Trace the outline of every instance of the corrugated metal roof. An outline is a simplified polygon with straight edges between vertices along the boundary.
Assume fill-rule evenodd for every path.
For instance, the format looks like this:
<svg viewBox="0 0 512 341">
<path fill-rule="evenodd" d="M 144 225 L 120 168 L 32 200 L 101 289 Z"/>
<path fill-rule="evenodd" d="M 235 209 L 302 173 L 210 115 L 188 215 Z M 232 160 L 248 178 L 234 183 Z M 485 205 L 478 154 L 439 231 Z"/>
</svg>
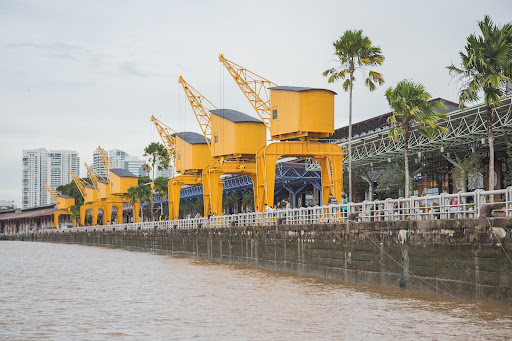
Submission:
<svg viewBox="0 0 512 341">
<path fill-rule="evenodd" d="M 181 133 L 176 133 L 176 136 L 188 143 L 191 144 L 206 144 L 206 141 L 204 136 L 200 134 L 193 132 L 179 132 Z"/>
<path fill-rule="evenodd" d="M 336 95 L 337 95 L 337 93 L 329 89 L 317 88 L 304 87 L 284 86 L 278 86 L 276 87 L 271 87 L 268 89 L 273 90 L 291 91 L 298 92 L 307 91 L 318 90 L 327 91 L 331 92 Z"/>
<path fill-rule="evenodd" d="M 133 174 L 133 173 L 128 170 L 119 168 L 115 168 L 110 170 L 112 173 L 119 177 L 138 177 Z"/>
<path fill-rule="evenodd" d="M 248 122 L 250 122 L 263 123 L 263 122 L 253 117 L 243 113 L 236 110 L 228 109 L 218 109 L 214 110 L 211 110 L 210 113 L 235 123 Z"/>
<path fill-rule="evenodd" d="M 57 210 L 54 205 L 46 205 L 48 206 L 36 207 L 22 210 L 21 212 L 14 212 L 4 213 L 0 214 L 0 221 L 11 220 L 19 219 L 34 218 L 53 215 Z"/>
</svg>

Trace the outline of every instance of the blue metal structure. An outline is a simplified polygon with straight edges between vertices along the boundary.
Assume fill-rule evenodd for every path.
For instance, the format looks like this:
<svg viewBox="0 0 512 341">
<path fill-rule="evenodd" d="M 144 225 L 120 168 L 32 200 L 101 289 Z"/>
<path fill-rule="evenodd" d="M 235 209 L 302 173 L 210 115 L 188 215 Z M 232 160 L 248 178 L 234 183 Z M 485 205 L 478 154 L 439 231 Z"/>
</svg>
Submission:
<svg viewBox="0 0 512 341">
<path fill-rule="evenodd" d="M 281 162 L 276 165 L 275 195 L 280 194 L 284 189 L 293 195 L 293 207 L 297 207 L 297 197 L 309 184 L 321 191 L 321 176 L 320 171 L 310 170 L 305 163 L 291 162 Z M 232 175 L 224 178 L 224 194 L 228 194 L 234 192 L 242 192 L 248 190 L 252 190 L 253 186 L 252 180 L 248 176 L 242 175 Z M 203 197 L 203 190 L 202 186 L 188 186 L 181 189 L 181 201 L 194 200 Z M 156 198 L 154 202 L 155 206 L 160 206 L 160 199 Z M 163 202 L 167 205 L 167 198 Z"/>
</svg>

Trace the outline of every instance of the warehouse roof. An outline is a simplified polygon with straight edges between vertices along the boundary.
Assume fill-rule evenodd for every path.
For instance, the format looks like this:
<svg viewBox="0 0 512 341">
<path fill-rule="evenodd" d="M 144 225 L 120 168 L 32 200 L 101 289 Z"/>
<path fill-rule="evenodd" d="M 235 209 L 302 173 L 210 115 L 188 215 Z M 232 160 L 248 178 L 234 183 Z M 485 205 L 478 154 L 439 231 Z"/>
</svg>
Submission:
<svg viewBox="0 0 512 341">
<path fill-rule="evenodd" d="M 110 170 L 112 173 L 119 177 L 136 177 L 133 173 L 128 170 L 119 168 L 115 168 Z"/>
<path fill-rule="evenodd" d="M 235 123 L 248 122 L 250 122 L 263 123 L 263 122 L 253 117 L 243 113 L 236 110 L 228 109 L 218 109 L 214 110 L 211 110 L 210 113 Z"/>
<path fill-rule="evenodd" d="M 337 93 L 329 89 L 317 88 L 304 87 L 284 86 L 277 86 L 275 87 L 271 87 L 268 89 L 273 90 L 277 90 L 290 91 L 299 92 L 317 90 L 328 91 L 333 93 L 333 94 L 337 95 Z"/>
<path fill-rule="evenodd" d="M 7 220 L 11 220 L 27 218 L 33 218 L 53 215 L 53 213 L 57 211 L 54 204 L 50 205 L 29 208 L 23 209 L 19 209 L 11 210 L 0 212 L 0 221 Z"/>
<path fill-rule="evenodd" d="M 191 144 L 206 144 L 206 141 L 203 135 L 193 132 L 179 132 L 181 133 L 176 133 L 176 136 L 188 143 Z"/>
</svg>

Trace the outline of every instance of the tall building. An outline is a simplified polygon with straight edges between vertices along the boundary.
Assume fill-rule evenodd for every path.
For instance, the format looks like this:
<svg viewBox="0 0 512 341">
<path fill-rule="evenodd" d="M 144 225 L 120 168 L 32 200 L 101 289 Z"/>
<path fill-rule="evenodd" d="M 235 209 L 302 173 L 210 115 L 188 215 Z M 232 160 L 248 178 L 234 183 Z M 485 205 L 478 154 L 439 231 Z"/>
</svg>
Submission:
<svg viewBox="0 0 512 341">
<path fill-rule="evenodd" d="M 158 161 L 155 165 L 155 178 L 160 177 L 170 178 L 174 176 L 174 170 L 172 164 L 170 163 L 167 170 L 158 170 L 159 163 Z M 152 173 L 151 171 L 151 175 L 152 177 Z"/>
<path fill-rule="evenodd" d="M 108 155 L 108 156 L 114 165 L 114 168 L 120 168 L 124 169 L 125 167 L 124 161 L 129 154 L 121 150 L 115 149 L 110 150 L 104 150 Z M 98 174 L 104 177 L 106 176 L 101 158 L 100 153 L 97 148 L 93 153 L 93 162 L 92 169 Z M 133 173 L 136 174 L 138 173 Z"/>
<path fill-rule="evenodd" d="M 61 150 L 49 151 L 44 148 L 29 150 L 23 150 L 22 181 L 22 208 L 37 206 L 48 205 L 52 203 L 51 198 L 43 184 L 43 182 L 54 188 L 71 182 L 72 178 L 68 171 L 70 170 L 79 176 L 80 165 L 80 160 L 77 151 Z"/>
<path fill-rule="evenodd" d="M 142 176 L 146 175 L 142 167 L 142 166 L 146 161 L 135 156 L 126 156 L 124 160 L 124 169 L 128 170 L 132 173 L 137 176 Z"/>
</svg>

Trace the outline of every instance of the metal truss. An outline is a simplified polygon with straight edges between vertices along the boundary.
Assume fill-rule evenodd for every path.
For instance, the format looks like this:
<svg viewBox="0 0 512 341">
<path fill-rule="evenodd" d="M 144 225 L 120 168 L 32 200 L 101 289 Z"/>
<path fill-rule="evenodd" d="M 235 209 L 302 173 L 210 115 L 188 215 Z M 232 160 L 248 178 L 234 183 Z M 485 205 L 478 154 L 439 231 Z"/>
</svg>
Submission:
<svg viewBox="0 0 512 341">
<path fill-rule="evenodd" d="M 487 109 L 484 104 L 448 113 L 450 119 L 440 124 L 449 128 L 449 133 L 435 140 L 430 140 L 419 133 L 416 126 L 413 127 L 409 143 L 410 153 L 426 153 L 436 150 L 440 150 L 442 146 L 446 151 L 453 150 L 467 149 L 476 144 L 481 144 L 482 139 L 487 137 L 486 121 Z M 404 144 L 403 137 L 398 141 L 393 140 L 389 135 L 390 126 L 381 127 L 372 134 L 368 132 L 365 136 L 353 138 L 352 149 L 353 166 L 358 168 L 383 162 L 388 161 L 397 157 L 402 157 Z M 512 135 L 512 97 L 508 97 L 503 100 L 501 105 L 493 109 L 494 117 L 493 130 L 495 139 L 498 143 L 500 137 Z M 347 139 L 339 140 L 338 144 L 345 144 Z"/>
<path fill-rule="evenodd" d="M 280 188 L 289 183 L 298 184 L 310 184 L 314 185 L 319 183 L 321 176 L 320 172 L 316 171 L 308 170 L 307 166 L 303 163 L 282 162 L 276 165 L 276 192 Z M 253 183 L 249 177 L 244 175 L 234 175 L 224 178 L 224 193 L 242 190 L 252 189 Z M 181 199 L 184 200 L 194 199 L 203 196 L 203 190 L 202 186 L 190 186 L 182 188 L 181 193 Z"/>
</svg>

